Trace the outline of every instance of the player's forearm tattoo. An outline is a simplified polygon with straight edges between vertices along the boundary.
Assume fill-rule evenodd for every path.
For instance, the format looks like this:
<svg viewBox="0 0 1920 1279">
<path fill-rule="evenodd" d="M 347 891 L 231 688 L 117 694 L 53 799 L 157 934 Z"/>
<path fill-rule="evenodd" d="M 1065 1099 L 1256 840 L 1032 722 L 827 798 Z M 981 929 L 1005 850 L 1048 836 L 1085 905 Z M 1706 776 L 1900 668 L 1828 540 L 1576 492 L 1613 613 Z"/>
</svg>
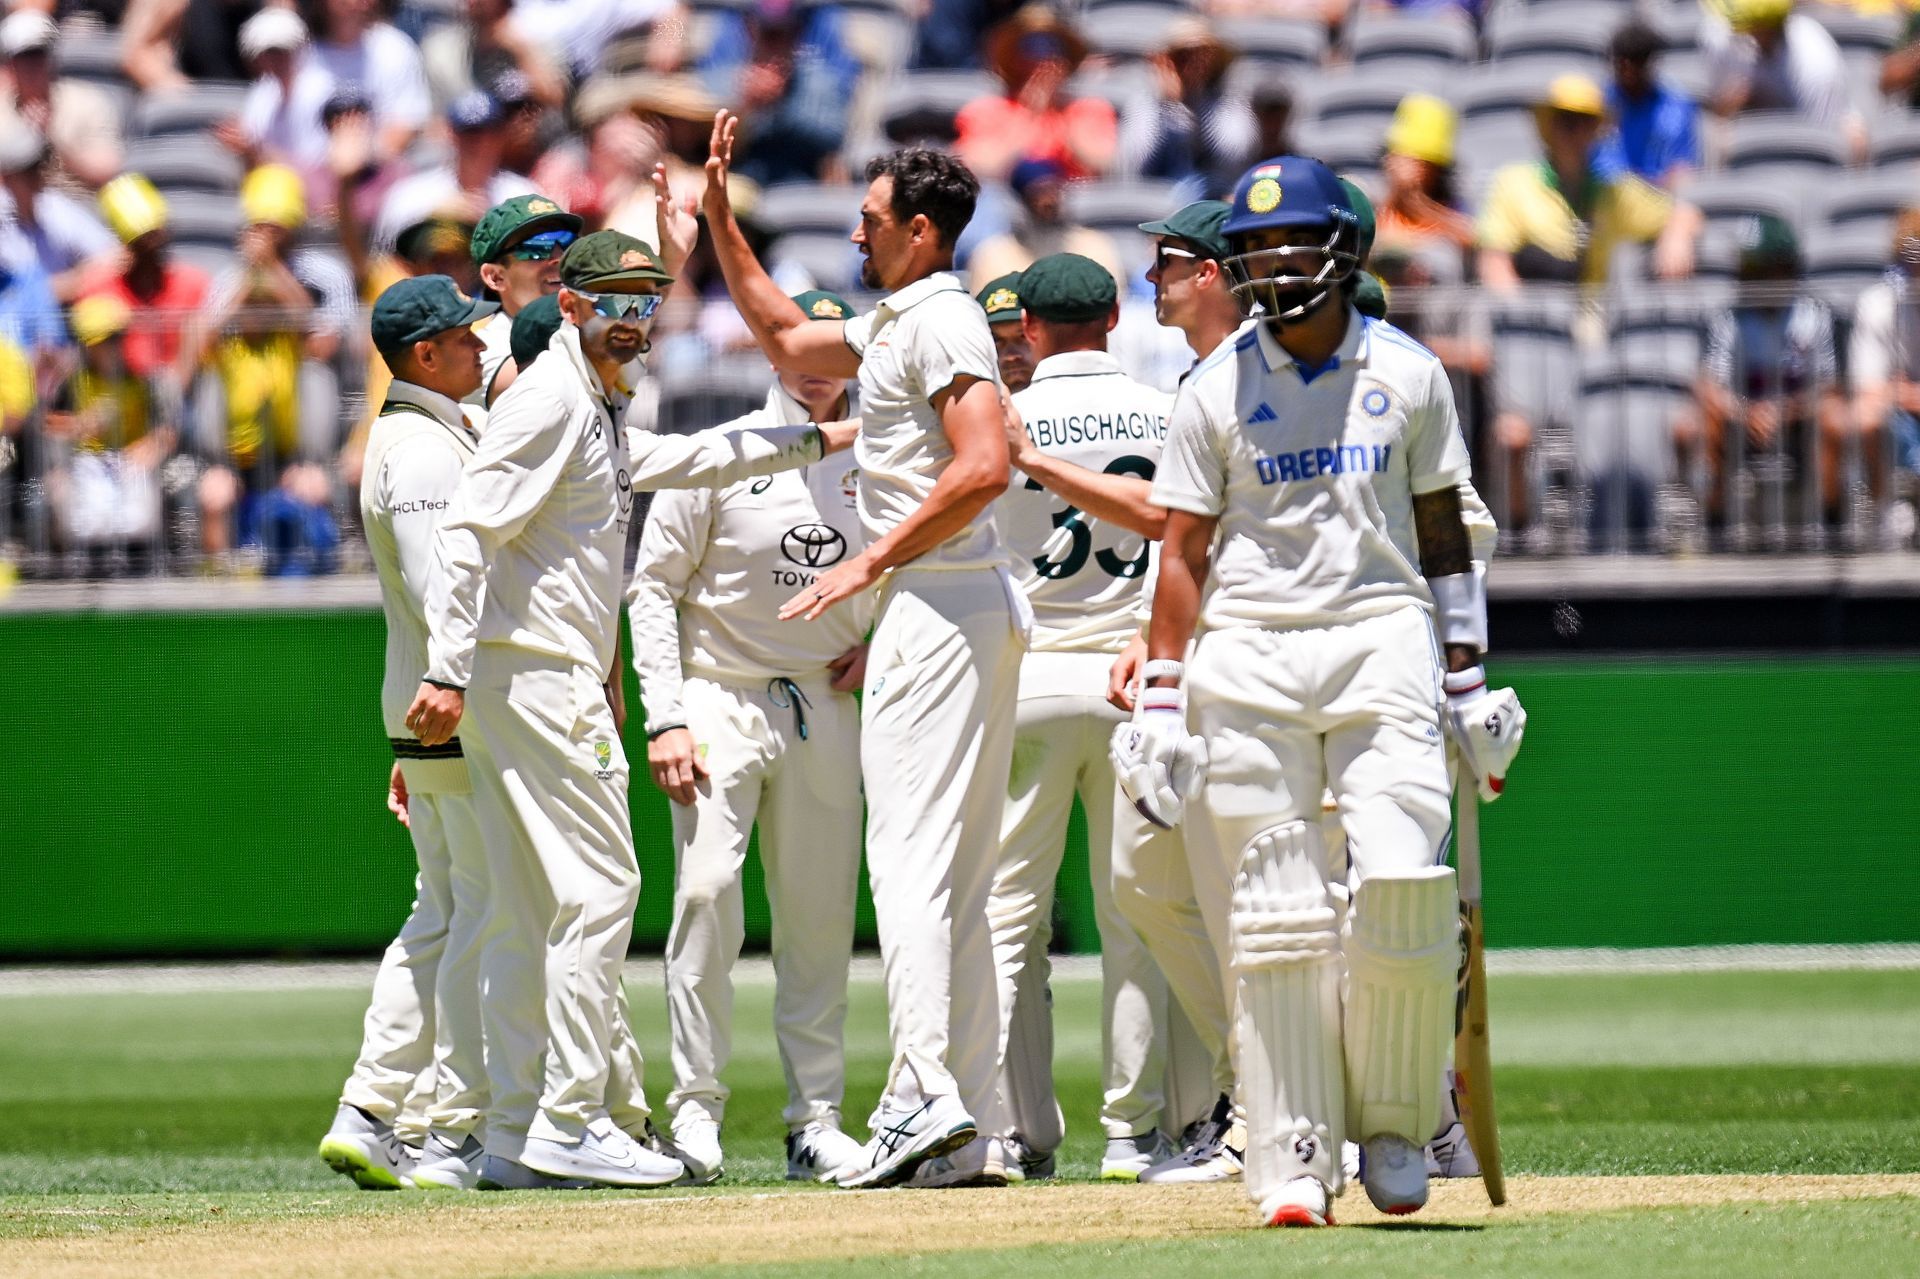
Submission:
<svg viewBox="0 0 1920 1279">
<path fill-rule="evenodd" d="M 1428 578 L 1472 571 L 1472 542 L 1463 514 L 1459 489 L 1455 487 L 1413 496 L 1413 511 L 1422 574 Z"/>
</svg>

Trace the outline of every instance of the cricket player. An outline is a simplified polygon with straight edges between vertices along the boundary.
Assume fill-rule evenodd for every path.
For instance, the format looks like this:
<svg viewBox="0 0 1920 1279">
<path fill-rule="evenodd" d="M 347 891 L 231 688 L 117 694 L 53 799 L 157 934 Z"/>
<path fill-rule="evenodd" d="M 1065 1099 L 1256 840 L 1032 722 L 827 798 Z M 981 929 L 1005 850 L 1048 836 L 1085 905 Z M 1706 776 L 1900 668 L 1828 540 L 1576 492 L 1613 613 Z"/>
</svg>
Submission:
<svg viewBox="0 0 1920 1279">
<path fill-rule="evenodd" d="M 1012 751 L 1016 681 L 1030 613 L 1012 578 L 989 506 L 1009 482 L 1007 438 L 994 348 L 983 311 L 950 272 L 954 243 L 972 215 L 979 184 L 963 164 L 943 153 L 910 148 L 872 161 L 854 240 L 864 256 L 863 283 L 889 291 L 870 314 L 842 323 L 810 321 L 765 274 L 734 221 L 725 185 L 737 119 L 717 114 L 703 202 L 732 299 L 775 366 L 824 377 L 858 377 L 863 422 L 856 450 L 859 513 L 869 544 L 829 570 L 782 607 L 782 617 L 816 622 L 838 604 L 880 586 L 863 703 L 861 755 L 869 808 L 866 849 L 887 987 L 894 1060 L 860 1169 L 841 1179 L 848 1187 L 898 1185 L 929 1160 L 950 1155 L 971 1173 L 954 1180 L 1005 1184 L 1004 1154 L 990 1137 L 1003 1131 L 996 1088 L 999 1020 L 986 908 Z"/>
<path fill-rule="evenodd" d="M 634 658 L 647 715 L 648 759 L 654 782 L 671 799 L 676 865 L 673 915 L 665 963 L 675 1081 L 667 1100 L 673 1149 L 698 1185 L 720 1178 L 727 1089 L 721 1081 L 732 1049 L 732 970 L 745 940 L 741 874 L 756 824 L 772 919 L 776 1041 L 788 1086 L 788 1178 L 827 1181 L 861 1155 L 861 1144 L 840 1131 L 848 971 L 853 941 L 862 826 L 857 689 L 864 672 L 872 596 L 854 598 L 810 625 L 780 622 L 779 605 L 865 544 L 856 509 L 851 452 L 797 469 L 720 488 L 662 493 L 650 504 L 628 599 Z M 727 430 L 837 421 L 850 417 L 846 380 L 780 372 L 764 408 L 726 425 Z M 842 297 L 817 290 L 792 299 L 814 321 L 844 321 L 855 314 Z"/>
<path fill-rule="evenodd" d="M 1052 1089 L 1049 1030 L 1037 1045 L 1023 1042 L 1022 1000 L 1050 1025 L 1045 997 L 1046 940 L 1069 816 L 1077 793 L 1087 816 L 1089 863 L 1103 969 L 1103 1180 L 1131 1180 L 1173 1153 L 1161 1133 L 1169 1039 L 1166 985 L 1134 930 L 1114 907 L 1111 864 L 1114 846 L 1154 838 L 1179 839 L 1145 821 L 1129 802 L 1116 817 L 1116 788 L 1106 746 L 1121 715 L 1104 698 L 1112 657 L 1134 633 L 1150 544 L 1162 531 L 1166 513 L 1148 501 L 1172 397 L 1123 374 L 1106 345 L 1119 317 L 1117 285 L 1108 269 L 1079 254 L 1054 254 L 1035 261 L 1020 277 L 1024 334 L 1037 361 L 1029 386 L 1011 399 L 1025 428 L 1008 431 L 1018 480 L 997 511 L 1008 546 L 1032 569 L 1023 585 L 1035 614 L 1034 638 L 1021 666 L 1013 769 L 1002 823 L 1000 855 L 989 903 L 1003 1021 L 1009 1027 L 1002 1076 L 1023 1165 L 1044 1167 L 1062 1136 Z M 1170 1124 L 1174 1133 L 1212 1108 L 1211 1080 L 1201 1080 Z"/>
<path fill-rule="evenodd" d="M 995 347 L 998 367 L 1003 384 L 1009 392 L 1023 391 L 1031 380 L 1034 364 L 1033 355 L 1023 327 L 1019 272 L 1010 272 L 991 281 L 975 295 L 986 315 Z"/>
<path fill-rule="evenodd" d="M 484 340 L 483 384 L 472 402 L 490 404 L 505 387 L 496 385 L 502 370 L 510 363 L 512 322 L 526 306 L 539 298 L 555 294 L 560 286 L 559 266 L 562 255 L 583 230 L 584 221 L 541 194 L 520 194 L 492 207 L 481 217 L 472 234 L 470 248 L 482 284 L 501 303 L 499 312 L 474 330 Z"/>
<path fill-rule="evenodd" d="M 685 436 L 629 435 L 624 418 L 653 315 L 672 274 L 644 243 L 615 231 L 576 240 L 561 261 L 563 323 L 546 350 L 498 401 L 436 539 L 428 592 L 429 666 L 406 720 L 426 747 L 446 742 L 468 716 L 462 736 L 485 840 L 490 891 L 482 963 L 490 1100 L 480 1185 L 507 1188 L 565 1185 L 659 1186 L 684 1176 L 683 1164 L 641 1144 L 647 1117 L 639 1052 L 629 1028 L 621 979 L 639 887 L 628 808 L 626 760 L 608 684 L 615 676 L 615 623 L 623 586 L 622 562 L 636 491 L 727 482 L 804 464 L 851 442 L 851 427 L 794 426 Z M 674 223 L 661 197 L 662 241 L 681 263 L 692 244 L 691 217 Z"/>
<path fill-rule="evenodd" d="M 1195 370 L 1175 409 L 1153 499 L 1169 511 L 1137 719 L 1116 732 L 1113 751 L 1123 786 L 1150 819 L 1173 826 L 1191 799 L 1188 847 L 1233 868 L 1232 965 L 1238 988 L 1238 1089 L 1248 1117 L 1247 1187 L 1269 1225 L 1326 1225 L 1342 1182 L 1341 1145 L 1349 1129 L 1364 1145 L 1362 1180 L 1371 1202 L 1390 1214 L 1416 1211 L 1428 1197 L 1423 1145 L 1436 1128 L 1452 1027 L 1459 926 L 1454 872 L 1444 865 L 1451 800 L 1443 727 L 1489 797 L 1499 792 L 1525 723 L 1512 690 L 1489 693 L 1480 659 L 1487 645 L 1484 575 L 1476 571 L 1462 496 L 1471 492 L 1470 463 L 1440 362 L 1390 325 L 1357 315 L 1342 286 L 1358 265 L 1355 215 L 1336 177 L 1319 162 L 1287 155 L 1258 164 L 1240 179 L 1224 226 L 1235 289 L 1262 314 Z M 1351 900 L 1342 922 L 1320 818 L 1322 793 L 1332 789 L 1351 857 Z"/>
<path fill-rule="evenodd" d="M 405 279 L 384 291 L 371 310 L 372 341 L 394 376 L 368 439 L 361 502 L 363 524 L 380 583 L 388 634 L 381 705 L 394 756 L 388 805 L 410 832 L 418 864 L 415 901 L 406 923 L 383 957 L 365 1020 L 362 1049 L 319 1155 L 364 1188 L 432 1187 L 473 1188 L 480 1146 L 473 1134 L 487 1103 L 481 1048 L 478 936 L 485 892 L 484 859 L 460 738 L 426 747 L 404 725 L 408 703 L 428 664 L 424 600 L 434 532 L 447 509 L 485 415 L 460 403 L 481 381 L 481 344 L 473 326 L 497 312 L 496 304 L 467 298 L 446 275 Z M 408 1097 L 420 1080 L 428 1091 L 424 1133 L 403 1145 Z"/>
</svg>

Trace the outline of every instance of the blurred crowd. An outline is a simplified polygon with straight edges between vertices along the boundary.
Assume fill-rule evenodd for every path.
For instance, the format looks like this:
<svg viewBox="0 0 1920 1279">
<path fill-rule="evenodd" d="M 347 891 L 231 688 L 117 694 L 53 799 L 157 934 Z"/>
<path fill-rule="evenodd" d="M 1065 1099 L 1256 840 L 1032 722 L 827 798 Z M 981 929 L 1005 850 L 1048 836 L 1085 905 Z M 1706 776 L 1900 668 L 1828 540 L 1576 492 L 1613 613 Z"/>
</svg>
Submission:
<svg viewBox="0 0 1920 1279">
<path fill-rule="evenodd" d="M 1374 197 L 1378 226 L 1373 268 L 1388 286 L 1390 314 L 1452 368 L 1483 482 L 1512 550 L 1876 549 L 1912 544 L 1920 432 L 1920 329 L 1907 293 L 1920 253 L 1920 16 L 1888 0 L 1812 9 L 1787 0 L 1201 0 L 1195 5 L 1127 0 L 1059 8 L 994 0 L 260 0 L 14 0 L 0 24 L 0 571 L 57 576 L 177 571 L 323 573 L 354 564 L 359 442 L 385 382 L 365 343 L 364 305 L 402 275 L 443 271 L 477 293 L 484 268 L 539 258 L 512 245 L 474 244 L 487 209 L 533 192 L 584 220 L 653 240 L 652 167 L 693 193 L 716 106 L 745 115 L 734 204 L 784 286 L 858 292 L 851 178 L 871 155 L 914 141 L 952 147 L 986 183 L 960 262 L 974 288 L 1063 248 L 1110 266 L 1126 299 L 1115 348 L 1135 376 L 1172 388 L 1191 359 L 1177 333 L 1154 323 L 1143 222 L 1228 187 L 1251 160 L 1290 151 L 1320 156 Z M 708 256 L 690 262 L 655 332 L 653 408 L 663 430 L 706 426 L 756 404 L 767 376 Z"/>
</svg>

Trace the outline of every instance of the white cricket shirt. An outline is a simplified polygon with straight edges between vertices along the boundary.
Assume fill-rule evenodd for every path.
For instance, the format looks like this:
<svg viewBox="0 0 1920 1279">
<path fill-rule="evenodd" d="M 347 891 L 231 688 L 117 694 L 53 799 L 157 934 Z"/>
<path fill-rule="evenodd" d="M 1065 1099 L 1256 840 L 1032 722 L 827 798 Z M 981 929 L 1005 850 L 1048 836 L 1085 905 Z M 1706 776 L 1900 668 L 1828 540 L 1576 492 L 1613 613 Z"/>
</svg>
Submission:
<svg viewBox="0 0 1920 1279">
<path fill-rule="evenodd" d="M 440 748 L 422 748 L 415 734 L 405 726 L 405 716 L 428 666 L 428 630 L 424 607 L 435 531 L 447 512 L 467 461 L 473 456 L 484 413 L 420 386 L 396 379 L 368 435 L 360 497 L 362 524 L 380 584 L 387 634 L 381 704 L 386 731 L 411 787 L 422 792 L 468 788 L 458 738 Z"/>
<path fill-rule="evenodd" d="M 859 510 L 870 543 L 885 535 L 923 504 L 954 454 L 931 400 L 957 379 L 967 375 L 998 386 L 997 359 L 985 313 L 953 274 L 932 274 L 882 299 L 870 313 L 845 322 L 845 341 L 862 358 L 859 380 L 863 427 L 854 452 L 859 472 Z M 915 569 L 1003 567 L 1005 560 L 990 505 L 962 530 L 912 563 Z"/>
<path fill-rule="evenodd" d="M 842 602 L 815 621 L 779 620 L 777 610 L 829 568 L 864 549 L 864 534 L 857 508 L 854 460 L 849 451 L 779 474 L 739 481 L 725 487 L 660 493 L 646 516 L 628 601 L 633 654 L 650 731 L 686 720 L 680 702 L 684 676 L 744 682 L 822 674 L 828 663 L 862 641 L 871 622 L 876 600 L 872 591 Z M 728 430 L 804 424 L 808 411 L 775 383 L 766 406 L 721 427 Z"/>
<path fill-rule="evenodd" d="M 1016 569 L 1036 618 L 1030 650 L 1117 653 L 1137 628 L 1137 611 L 1147 578 L 1151 552 L 1146 538 L 1091 518 L 1018 473 L 1014 483 L 996 503 L 1002 537 L 1019 562 Z M 1038 449 L 1093 471 L 1153 479 L 1162 450 L 1173 397 L 1125 374 L 1108 351 L 1076 351 L 1051 356 L 1038 363 L 1029 386 L 1011 397 Z M 1059 531 L 1065 529 L 1068 540 L 1061 546 Z"/>
<path fill-rule="evenodd" d="M 1176 400 L 1152 500 L 1164 507 L 1219 519 L 1211 576 L 1201 605 L 1200 630 L 1229 626 L 1293 627 L 1325 624 L 1413 605 L 1432 610 L 1432 599 L 1420 570 L 1412 514 L 1413 495 L 1470 484 L 1470 462 L 1446 375 L 1437 357 L 1391 325 L 1349 311 L 1349 329 L 1332 362 L 1320 370 L 1302 370 L 1255 318 L 1194 370 Z"/>
<path fill-rule="evenodd" d="M 486 396 L 503 364 L 511 359 L 511 339 L 512 319 L 502 310 L 494 313 L 473 326 L 473 333 L 483 341 L 481 385 L 462 402 L 484 407 Z"/>
<path fill-rule="evenodd" d="M 630 397 L 624 389 L 605 390 L 581 350 L 577 327 L 563 323 L 545 354 L 497 400 L 476 453 L 468 462 L 447 517 L 437 531 L 427 599 L 431 680 L 464 689 L 471 677 L 475 644 L 495 643 L 587 668 L 602 680 L 612 671 L 626 541 L 637 491 L 727 483 L 820 459 L 820 436 L 811 426 L 674 436 L 629 432 L 624 424 Z"/>
</svg>

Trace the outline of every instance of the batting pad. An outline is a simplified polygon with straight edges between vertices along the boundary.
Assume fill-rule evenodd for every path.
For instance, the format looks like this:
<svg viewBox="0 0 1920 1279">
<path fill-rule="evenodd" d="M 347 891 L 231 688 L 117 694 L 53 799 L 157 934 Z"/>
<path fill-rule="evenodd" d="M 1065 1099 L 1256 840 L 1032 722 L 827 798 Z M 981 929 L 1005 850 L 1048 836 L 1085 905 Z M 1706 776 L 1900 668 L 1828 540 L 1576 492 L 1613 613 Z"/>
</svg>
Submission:
<svg viewBox="0 0 1920 1279">
<path fill-rule="evenodd" d="M 1238 988 L 1239 1093 L 1247 1115 L 1246 1186 L 1257 1202 L 1297 1175 L 1311 1174 L 1336 1191 L 1340 1187 L 1345 1104 L 1341 1046 L 1340 937 L 1327 877 L 1326 850 L 1318 823 L 1294 822 L 1260 832 L 1243 848 L 1235 883 L 1231 927 Z"/>
<path fill-rule="evenodd" d="M 1384 1133 L 1395 1133 L 1418 1145 L 1432 1137 L 1440 1116 L 1442 1086 L 1454 1035 L 1455 981 L 1460 958 L 1457 890 L 1454 871 L 1442 866 L 1371 875 L 1355 890 L 1347 940 L 1348 987 L 1345 1026 L 1349 1123 L 1358 1140 Z"/>
</svg>

